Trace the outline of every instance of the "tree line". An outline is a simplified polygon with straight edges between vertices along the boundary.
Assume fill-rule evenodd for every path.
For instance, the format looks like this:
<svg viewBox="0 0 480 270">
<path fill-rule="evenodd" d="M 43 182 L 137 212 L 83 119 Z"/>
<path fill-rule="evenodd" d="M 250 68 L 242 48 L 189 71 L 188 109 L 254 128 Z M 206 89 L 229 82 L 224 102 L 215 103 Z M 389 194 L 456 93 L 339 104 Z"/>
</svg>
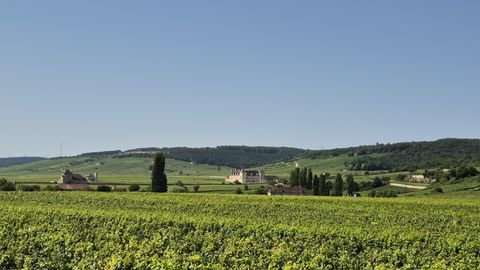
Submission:
<svg viewBox="0 0 480 270">
<path fill-rule="evenodd" d="M 313 196 L 343 196 L 344 191 L 346 191 L 347 196 L 353 196 L 360 188 L 359 184 L 354 181 L 353 175 L 347 175 L 344 181 L 342 174 L 337 174 L 333 183 L 328 179 L 330 175 L 329 173 L 323 173 L 319 175 L 313 173 L 311 169 L 306 167 L 301 169 L 296 168 L 290 172 L 289 182 L 290 186 L 295 187 L 300 187 L 305 188 L 308 190 L 312 190 Z"/>
<path fill-rule="evenodd" d="M 443 139 L 431 142 L 412 142 L 389 144 L 378 144 L 374 145 L 315 151 L 306 152 L 304 157 L 315 159 L 328 158 L 343 155 L 353 157 L 345 163 L 345 168 L 349 170 L 362 171 L 389 170 L 387 171 L 415 171 L 421 168 L 447 168 L 463 166 L 478 166 L 480 163 L 480 139 Z M 374 156 L 371 154 L 379 154 Z"/>
</svg>

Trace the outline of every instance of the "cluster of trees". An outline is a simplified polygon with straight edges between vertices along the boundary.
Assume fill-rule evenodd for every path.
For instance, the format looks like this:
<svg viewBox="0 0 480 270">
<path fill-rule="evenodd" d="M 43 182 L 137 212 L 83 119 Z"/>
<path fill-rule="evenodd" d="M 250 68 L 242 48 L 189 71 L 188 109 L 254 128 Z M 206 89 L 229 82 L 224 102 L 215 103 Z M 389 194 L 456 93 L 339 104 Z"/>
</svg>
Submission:
<svg viewBox="0 0 480 270">
<path fill-rule="evenodd" d="M 385 190 L 381 191 L 377 190 L 370 190 L 368 194 L 369 197 L 397 197 L 397 193 L 395 191 L 391 190 Z"/>
<path fill-rule="evenodd" d="M 333 183 L 327 180 L 331 174 L 325 173 L 319 175 L 313 174 L 310 168 L 296 168 L 290 172 L 289 184 L 294 187 L 297 186 L 312 190 L 313 195 L 318 196 L 342 196 L 345 190 L 348 196 L 353 196 L 355 192 L 359 191 L 360 187 L 358 183 L 354 181 L 353 175 L 347 175 L 345 182 L 341 174 L 337 174 Z"/>
<path fill-rule="evenodd" d="M 122 151 L 120 150 L 114 150 L 110 151 L 105 151 L 93 152 L 83 153 L 77 156 L 82 157 L 99 157 L 110 156 L 122 153 Z"/>
<path fill-rule="evenodd" d="M 279 161 L 295 158 L 299 156 L 305 152 L 305 150 L 293 148 L 281 147 L 259 147 L 237 146 L 219 146 L 212 148 L 187 148 L 183 147 L 179 148 L 170 148 L 160 150 L 166 153 L 168 157 L 189 162 L 192 162 L 220 166 L 226 166 L 238 168 L 243 168 L 254 167 Z"/>
<path fill-rule="evenodd" d="M 456 168 L 447 170 L 438 169 L 436 170 L 425 170 L 424 175 L 426 177 L 432 179 L 436 179 L 441 182 L 445 182 L 454 179 L 462 179 L 467 177 L 476 176 L 479 174 L 478 170 L 474 167 L 473 166 L 467 167 L 464 166 Z"/>
<path fill-rule="evenodd" d="M 243 168 L 254 167 L 275 162 L 297 158 L 306 152 L 302 149 L 283 147 L 260 147 L 238 146 L 219 146 L 217 147 L 195 148 L 180 147 L 168 148 L 140 148 L 129 150 L 124 152 L 114 151 L 81 154 L 88 156 L 96 156 L 111 153 L 112 158 L 129 158 L 131 157 L 146 158 L 154 157 L 157 152 L 162 152 L 166 157 L 174 159 L 202 164 L 206 164 L 218 166 L 226 166 L 238 168 Z"/>
</svg>

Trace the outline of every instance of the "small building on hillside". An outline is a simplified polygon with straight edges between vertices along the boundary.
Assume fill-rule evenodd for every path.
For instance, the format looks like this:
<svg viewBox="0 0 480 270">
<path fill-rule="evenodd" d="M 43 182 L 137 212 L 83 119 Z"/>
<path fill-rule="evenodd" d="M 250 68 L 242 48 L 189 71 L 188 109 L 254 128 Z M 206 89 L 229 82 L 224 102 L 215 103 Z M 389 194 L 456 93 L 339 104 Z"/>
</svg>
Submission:
<svg viewBox="0 0 480 270">
<path fill-rule="evenodd" d="M 229 176 L 227 177 L 225 181 L 230 183 L 234 183 L 238 181 L 238 182 L 242 184 L 255 183 L 262 183 L 266 182 L 265 178 L 265 174 L 263 170 L 252 170 L 236 169 L 232 169 Z"/>
<path fill-rule="evenodd" d="M 60 187 L 61 189 L 70 190 L 83 190 L 88 189 L 88 183 L 86 178 L 79 174 L 75 174 L 70 171 L 71 170 L 66 170 L 62 176 L 59 179 L 57 183 Z"/>
<path fill-rule="evenodd" d="M 410 178 L 411 181 L 414 182 L 424 182 L 425 180 L 425 176 L 423 175 L 411 175 Z"/>
<path fill-rule="evenodd" d="M 86 175 L 85 178 L 89 181 L 98 181 L 98 173 L 96 172 L 92 174 L 92 173 Z"/>
</svg>

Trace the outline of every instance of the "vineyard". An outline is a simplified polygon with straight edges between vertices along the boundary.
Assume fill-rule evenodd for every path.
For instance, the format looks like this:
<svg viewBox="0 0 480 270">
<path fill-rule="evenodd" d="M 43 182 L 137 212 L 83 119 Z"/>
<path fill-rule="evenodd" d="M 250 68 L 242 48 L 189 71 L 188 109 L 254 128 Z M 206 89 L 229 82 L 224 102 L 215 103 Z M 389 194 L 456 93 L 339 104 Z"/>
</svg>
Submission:
<svg viewBox="0 0 480 270">
<path fill-rule="evenodd" d="M 0 269 L 477 269 L 480 264 L 480 202 L 472 200 L 333 198 L 327 197 L 277 197 L 245 195 L 169 194 L 162 195 L 146 193 L 3 192 L 0 196 Z"/>
</svg>

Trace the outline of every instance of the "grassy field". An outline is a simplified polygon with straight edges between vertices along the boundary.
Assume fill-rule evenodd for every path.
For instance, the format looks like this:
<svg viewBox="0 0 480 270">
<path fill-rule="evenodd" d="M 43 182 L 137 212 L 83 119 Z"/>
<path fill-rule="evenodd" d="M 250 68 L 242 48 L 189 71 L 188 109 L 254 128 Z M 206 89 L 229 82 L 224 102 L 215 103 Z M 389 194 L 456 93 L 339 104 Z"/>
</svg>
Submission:
<svg viewBox="0 0 480 270">
<path fill-rule="evenodd" d="M 480 201 L 467 199 L 351 198 L 240 195 L 70 192 L 0 192 L 0 203 L 3 207 L 0 217 L 0 269 L 265 269 L 477 269 L 480 264 L 478 232 L 480 228 Z"/>
<path fill-rule="evenodd" d="M 135 176 L 133 177 L 150 176 L 149 166 L 153 164 L 153 160 L 148 158 L 99 158 L 77 157 L 68 158 L 52 159 L 30 163 L 14 166 L 4 168 L 0 168 L 0 176 L 7 177 L 13 176 L 18 178 L 39 177 L 59 179 L 58 178 L 66 168 L 76 173 L 85 174 L 91 173 L 98 171 L 100 176 L 117 177 Z M 166 171 L 169 175 L 198 176 L 226 176 L 230 172 L 231 168 L 225 167 L 220 167 L 202 164 L 197 164 L 171 159 L 166 159 Z"/>
<path fill-rule="evenodd" d="M 444 198 L 480 198 L 480 176 L 477 176 L 458 181 L 454 181 L 447 183 L 442 184 L 442 183 L 433 184 L 428 188 L 424 190 L 411 192 L 406 196 L 417 197 L 421 197 Z M 442 192 L 436 192 L 434 188 L 441 188 Z"/>
</svg>

